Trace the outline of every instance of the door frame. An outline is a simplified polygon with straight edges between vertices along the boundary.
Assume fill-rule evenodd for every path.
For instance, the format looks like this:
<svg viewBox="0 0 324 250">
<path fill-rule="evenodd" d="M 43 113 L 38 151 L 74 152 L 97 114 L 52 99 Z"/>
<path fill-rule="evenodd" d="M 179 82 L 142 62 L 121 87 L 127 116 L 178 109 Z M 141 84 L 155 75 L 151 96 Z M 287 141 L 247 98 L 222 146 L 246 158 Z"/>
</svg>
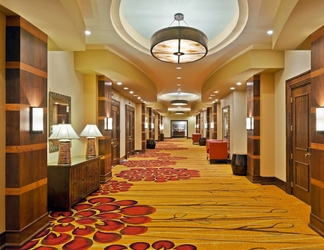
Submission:
<svg viewBox="0 0 324 250">
<path fill-rule="evenodd" d="M 294 175 L 293 166 L 293 134 L 291 131 L 293 125 L 292 112 L 291 98 L 293 89 L 306 84 L 309 83 L 311 84 L 311 72 L 310 70 L 291 78 L 286 80 L 286 193 L 294 195 L 293 188 Z"/>
</svg>

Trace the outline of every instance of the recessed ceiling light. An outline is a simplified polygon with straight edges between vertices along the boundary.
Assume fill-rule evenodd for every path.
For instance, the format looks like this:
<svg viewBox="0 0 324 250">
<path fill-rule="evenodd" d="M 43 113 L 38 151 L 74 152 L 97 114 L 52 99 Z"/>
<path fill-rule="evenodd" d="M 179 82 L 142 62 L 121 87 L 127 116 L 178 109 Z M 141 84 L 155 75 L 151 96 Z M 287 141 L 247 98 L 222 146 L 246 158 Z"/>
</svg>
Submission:
<svg viewBox="0 0 324 250">
<path fill-rule="evenodd" d="M 127 90 L 128 88 L 129 87 L 124 87 L 124 90 Z"/>
<path fill-rule="evenodd" d="M 215 96 L 215 94 L 211 94 L 210 96 Z"/>
<path fill-rule="evenodd" d="M 216 94 L 220 92 L 217 90 L 213 92 L 216 93 Z"/>
<path fill-rule="evenodd" d="M 135 92 L 133 91 L 129 91 L 130 94 L 133 94 Z"/>
<path fill-rule="evenodd" d="M 177 86 L 181 86 L 180 82 L 179 84 L 178 82 Z"/>
<path fill-rule="evenodd" d="M 176 78 L 179 80 L 182 78 L 179 76 Z"/>
<path fill-rule="evenodd" d="M 273 34 L 273 30 L 268 30 L 267 33 L 268 35 L 272 35 Z"/>
<path fill-rule="evenodd" d="M 90 35 L 91 33 L 91 31 L 87 30 L 85 32 L 86 35 Z"/>
<path fill-rule="evenodd" d="M 141 99 L 141 97 L 137 97 L 137 99 Z"/>
<path fill-rule="evenodd" d="M 212 99 L 212 97 L 209 97 L 209 99 Z"/>
<path fill-rule="evenodd" d="M 236 88 L 234 87 L 229 88 L 232 90 L 233 90 Z"/>
<path fill-rule="evenodd" d="M 117 82 L 117 85 L 122 85 L 122 83 L 121 82 Z"/>
<path fill-rule="evenodd" d="M 241 82 L 237 82 L 236 85 L 240 86 L 242 83 Z"/>
<path fill-rule="evenodd" d="M 181 67 L 176 67 L 177 70 L 181 70 Z"/>
</svg>

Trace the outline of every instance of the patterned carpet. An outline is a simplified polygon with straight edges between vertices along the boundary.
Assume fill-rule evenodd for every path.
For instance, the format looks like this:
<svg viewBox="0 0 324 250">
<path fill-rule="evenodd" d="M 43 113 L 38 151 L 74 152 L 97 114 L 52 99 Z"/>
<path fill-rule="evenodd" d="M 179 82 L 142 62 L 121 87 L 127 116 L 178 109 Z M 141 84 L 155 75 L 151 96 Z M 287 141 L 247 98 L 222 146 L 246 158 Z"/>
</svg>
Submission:
<svg viewBox="0 0 324 250">
<path fill-rule="evenodd" d="M 190 138 L 157 142 L 156 149 L 148 149 L 145 154 L 137 154 L 113 168 L 113 178 L 109 183 L 102 185 L 100 189 L 73 207 L 72 211 L 68 212 L 55 211 L 50 213 L 50 227 L 27 244 L 23 249 L 53 250 L 57 249 L 72 250 L 95 249 L 113 250 L 132 249 L 136 250 L 157 249 L 191 250 L 196 249 L 209 250 L 218 249 L 223 250 L 290 249 L 324 249 L 324 240 L 307 226 L 309 221 L 310 207 L 294 197 L 271 185 L 265 186 L 251 183 L 243 176 L 232 175 L 230 164 L 211 164 L 206 160 L 205 146 L 192 145 Z"/>
</svg>

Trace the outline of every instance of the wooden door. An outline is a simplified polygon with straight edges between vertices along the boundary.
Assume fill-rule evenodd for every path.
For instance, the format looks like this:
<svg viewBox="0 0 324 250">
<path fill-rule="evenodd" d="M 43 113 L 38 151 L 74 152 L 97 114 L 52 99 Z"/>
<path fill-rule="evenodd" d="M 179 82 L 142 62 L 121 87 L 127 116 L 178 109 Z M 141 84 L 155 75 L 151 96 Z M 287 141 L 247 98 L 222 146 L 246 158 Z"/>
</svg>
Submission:
<svg viewBox="0 0 324 250">
<path fill-rule="evenodd" d="M 113 121 L 113 126 L 111 136 L 111 146 L 112 162 L 112 166 L 115 166 L 119 164 L 120 162 L 120 103 L 114 100 L 112 104 L 112 112 L 111 116 Z"/>
<path fill-rule="evenodd" d="M 311 169 L 310 150 L 310 130 L 309 126 L 310 122 L 310 96 L 311 86 L 310 81 L 306 81 L 302 77 L 300 82 L 295 80 L 295 84 L 291 86 L 290 109 L 291 120 L 290 124 L 291 144 L 291 153 L 290 175 L 289 177 L 291 182 L 292 194 L 301 200 L 310 205 L 310 173 Z"/>
<path fill-rule="evenodd" d="M 126 148 L 125 150 L 126 156 L 127 159 L 130 155 L 134 154 L 135 148 L 135 140 L 134 136 L 135 130 L 135 110 L 134 108 L 127 105 L 126 104 L 125 111 L 126 109 L 125 126 L 125 133 L 126 133 L 125 137 L 126 143 L 125 141 Z"/>
</svg>

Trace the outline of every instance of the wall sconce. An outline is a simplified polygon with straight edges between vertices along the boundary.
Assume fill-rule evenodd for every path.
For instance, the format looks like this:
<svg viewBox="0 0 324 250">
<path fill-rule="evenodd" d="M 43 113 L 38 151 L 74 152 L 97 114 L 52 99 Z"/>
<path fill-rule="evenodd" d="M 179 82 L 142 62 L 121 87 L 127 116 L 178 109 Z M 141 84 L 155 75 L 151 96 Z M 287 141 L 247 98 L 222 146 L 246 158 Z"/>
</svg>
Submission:
<svg viewBox="0 0 324 250">
<path fill-rule="evenodd" d="M 212 121 L 210 124 L 210 128 L 213 129 L 214 129 L 214 123 Z"/>
<path fill-rule="evenodd" d="M 80 134 L 80 136 L 85 137 L 87 137 L 87 146 L 86 157 L 92 157 L 96 156 L 95 142 L 95 138 L 97 137 L 101 137 L 103 136 L 96 125 L 94 124 L 88 124 L 83 130 Z"/>
<path fill-rule="evenodd" d="M 246 130 L 253 130 L 254 128 L 254 118 L 252 117 L 247 117 L 246 120 Z"/>
<path fill-rule="evenodd" d="M 35 107 L 30 107 L 30 133 L 35 134 L 40 134 L 44 132 L 43 112 L 43 108 Z"/>
<path fill-rule="evenodd" d="M 112 130 L 112 126 L 113 128 L 112 123 L 112 118 L 110 117 L 105 117 L 104 120 L 104 129 L 107 130 Z"/>
<path fill-rule="evenodd" d="M 148 127 L 148 123 L 146 121 L 144 125 L 145 127 L 146 130 Z"/>
<path fill-rule="evenodd" d="M 205 127 L 206 130 L 208 128 L 208 124 L 206 122 L 204 127 Z"/>
<path fill-rule="evenodd" d="M 316 110 L 316 132 L 319 133 L 324 133 L 324 107 L 317 107 Z"/>
<path fill-rule="evenodd" d="M 151 126 L 152 129 L 154 129 L 154 123 L 152 123 Z"/>
<path fill-rule="evenodd" d="M 71 162 L 70 143 L 71 139 L 79 139 L 79 137 L 71 125 L 72 124 L 58 124 L 56 128 L 54 130 L 52 134 L 49 138 L 50 139 L 54 139 L 59 140 L 59 147 L 58 164 L 71 164 Z"/>
<path fill-rule="evenodd" d="M 160 130 L 164 130 L 164 125 L 162 124 L 160 124 Z"/>
</svg>

